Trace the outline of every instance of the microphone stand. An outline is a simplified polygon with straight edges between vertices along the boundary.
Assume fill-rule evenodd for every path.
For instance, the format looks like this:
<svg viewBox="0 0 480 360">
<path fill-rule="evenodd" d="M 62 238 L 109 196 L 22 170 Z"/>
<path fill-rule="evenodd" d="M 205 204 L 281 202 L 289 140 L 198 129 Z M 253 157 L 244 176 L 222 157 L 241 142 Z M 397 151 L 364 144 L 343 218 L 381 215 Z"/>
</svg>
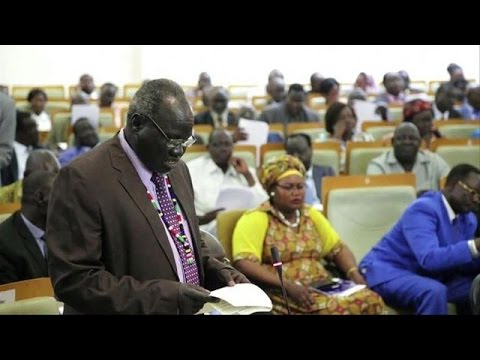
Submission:
<svg viewBox="0 0 480 360">
<path fill-rule="evenodd" d="M 282 269 L 282 262 L 279 255 L 278 249 L 276 246 L 272 246 L 271 249 L 272 261 L 273 265 L 276 270 L 280 280 L 281 287 L 282 293 L 287 309 L 288 316 L 289 315 L 291 315 L 291 311 L 289 306 L 288 299 L 286 291 L 283 280 Z"/>
</svg>

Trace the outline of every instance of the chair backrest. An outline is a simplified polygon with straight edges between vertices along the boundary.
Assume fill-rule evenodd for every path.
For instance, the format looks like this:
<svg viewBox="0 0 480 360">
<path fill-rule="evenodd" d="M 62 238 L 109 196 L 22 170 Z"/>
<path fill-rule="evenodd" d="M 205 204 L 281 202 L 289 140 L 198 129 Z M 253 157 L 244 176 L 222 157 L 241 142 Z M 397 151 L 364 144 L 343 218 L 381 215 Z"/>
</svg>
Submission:
<svg viewBox="0 0 480 360">
<path fill-rule="evenodd" d="M 21 208 L 21 203 L 17 202 L 13 203 L 0 203 L 0 223 L 1 223 L 11 216 L 12 214 Z"/>
<path fill-rule="evenodd" d="M 65 89 L 63 85 L 41 85 L 23 86 L 12 85 L 12 96 L 16 99 L 23 100 L 27 98 L 29 92 L 34 88 L 39 88 L 43 90 L 47 95 L 49 101 L 54 100 L 63 100 L 65 97 Z"/>
<path fill-rule="evenodd" d="M 233 151 L 233 155 L 242 158 L 246 161 L 247 165 L 253 168 L 257 168 L 256 154 L 257 150 L 255 145 L 235 145 Z"/>
<path fill-rule="evenodd" d="M 124 98 L 131 99 L 132 99 L 137 90 L 141 87 L 141 84 L 125 84 L 123 87 L 123 94 Z"/>
<path fill-rule="evenodd" d="M 0 315 L 60 315 L 59 304 L 54 297 L 35 297 L 31 298 L 25 299 L 11 303 L 0 304 Z"/>
<path fill-rule="evenodd" d="M 213 130 L 213 126 L 212 125 L 204 124 L 199 124 L 193 126 L 195 136 L 198 137 L 202 138 L 204 144 L 207 145 L 209 140 L 210 135 Z"/>
<path fill-rule="evenodd" d="M 326 208 L 329 200 L 329 192 L 336 189 L 356 188 L 367 187 L 392 186 L 402 186 L 400 185 L 412 186 L 415 190 L 416 186 L 416 176 L 412 173 L 403 173 L 399 174 L 375 175 L 359 175 L 327 177 L 322 177 L 322 204 L 324 204 L 324 212 L 327 217 L 328 213 Z"/>
<path fill-rule="evenodd" d="M 39 278 L 20 281 L 6 284 L 0 285 L 0 293 L 6 291 L 14 290 L 15 294 L 15 301 L 36 297 L 46 296 L 53 297 L 54 293 L 53 287 L 50 278 L 46 277 L 42 278 Z"/>
<path fill-rule="evenodd" d="M 470 146 L 466 145 L 438 145 L 435 152 L 442 158 L 444 159 L 451 168 L 461 163 L 466 163 L 474 166 L 480 169 L 480 145 L 474 145 Z"/>
<path fill-rule="evenodd" d="M 341 157 L 341 145 L 339 142 L 329 141 L 325 141 L 327 142 L 315 143 L 312 144 L 313 150 L 312 159 L 312 163 L 316 165 L 326 166 L 330 166 L 334 169 L 336 174 L 339 174 L 340 165 Z"/>
<path fill-rule="evenodd" d="M 182 157 L 182 161 L 187 162 L 204 155 L 208 154 L 208 151 L 206 145 L 200 144 L 195 144 L 189 147 L 188 147 L 186 151 Z"/>
<path fill-rule="evenodd" d="M 366 174 L 369 162 L 374 158 L 380 155 L 389 148 L 385 146 L 382 141 L 374 141 L 372 142 L 347 142 L 346 153 L 346 162 L 345 171 L 347 175 L 357 175 Z"/>
<path fill-rule="evenodd" d="M 286 153 L 285 148 L 283 143 L 269 143 L 261 145 L 260 150 L 261 164 L 263 164 L 267 163 L 272 160 L 278 156 Z"/>
<path fill-rule="evenodd" d="M 287 124 L 287 131 L 286 129 L 287 134 L 298 133 L 303 133 L 307 134 L 311 137 L 312 141 L 320 140 L 326 137 L 326 131 L 322 123 L 318 122 L 307 122 L 309 123 L 301 122 L 293 122 Z"/>
<path fill-rule="evenodd" d="M 243 214 L 247 210 L 230 210 L 218 213 L 216 220 L 217 220 L 217 238 L 222 244 L 225 251 L 225 255 L 229 260 L 233 260 L 232 257 L 232 241 L 234 229 L 238 220 Z"/>
<path fill-rule="evenodd" d="M 358 261 L 364 256 L 399 219 L 408 205 L 416 199 L 415 186 L 401 185 L 399 186 L 386 186 L 357 188 L 337 189 L 330 191 L 327 204 L 323 206 L 328 215 L 328 219 L 333 228 L 337 231 L 342 241 L 346 243 Z"/>
<path fill-rule="evenodd" d="M 473 132 L 480 128 L 480 120 L 448 120 L 444 121 L 439 121 L 435 122 L 435 124 L 440 133 L 446 138 L 452 139 L 465 138 L 470 138 Z"/>
</svg>

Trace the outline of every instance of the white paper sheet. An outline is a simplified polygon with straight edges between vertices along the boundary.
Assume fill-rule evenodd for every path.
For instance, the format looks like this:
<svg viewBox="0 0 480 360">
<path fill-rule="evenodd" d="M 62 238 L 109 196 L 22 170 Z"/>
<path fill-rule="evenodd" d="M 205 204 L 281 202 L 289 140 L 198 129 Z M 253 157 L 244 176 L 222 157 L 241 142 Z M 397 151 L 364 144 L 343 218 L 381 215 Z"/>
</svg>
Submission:
<svg viewBox="0 0 480 360">
<path fill-rule="evenodd" d="M 92 104 L 78 104 L 76 105 L 72 105 L 72 109 L 71 111 L 72 115 L 72 119 L 71 124 L 73 125 L 79 119 L 83 117 L 87 117 L 94 128 L 98 128 L 100 115 L 100 110 L 98 105 Z"/>
<path fill-rule="evenodd" d="M 375 111 L 378 105 L 371 102 L 359 100 L 354 100 L 353 107 L 357 116 L 358 122 L 357 120 L 356 132 L 361 132 L 361 126 L 364 121 L 382 121 L 381 116 L 375 113 Z"/>
<path fill-rule="evenodd" d="M 255 145 L 257 148 L 257 157 L 256 155 L 257 162 L 256 166 L 260 165 L 260 146 L 267 143 L 269 130 L 269 126 L 266 122 L 254 120 L 250 120 L 241 118 L 238 125 L 241 128 L 248 134 L 248 139 L 246 140 L 239 141 L 235 144 L 244 145 Z"/>
<path fill-rule="evenodd" d="M 223 186 L 221 188 L 215 204 L 215 209 L 222 208 L 226 210 L 241 209 L 248 209 L 253 208 L 257 205 L 255 199 L 255 195 L 253 191 L 247 187 L 233 186 Z"/>
<path fill-rule="evenodd" d="M 249 283 L 240 283 L 232 287 L 228 286 L 221 288 L 211 292 L 210 296 L 221 299 L 221 301 L 216 303 L 206 303 L 202 309 L 197 314 L 213 314 L 230 315 L 234 314 L 238 315 L 249 314 L 256 312 L 269 312 L 272 308 L 272 303 L 270 299 L 264 291 L 256 285 Z"/>
</svg>

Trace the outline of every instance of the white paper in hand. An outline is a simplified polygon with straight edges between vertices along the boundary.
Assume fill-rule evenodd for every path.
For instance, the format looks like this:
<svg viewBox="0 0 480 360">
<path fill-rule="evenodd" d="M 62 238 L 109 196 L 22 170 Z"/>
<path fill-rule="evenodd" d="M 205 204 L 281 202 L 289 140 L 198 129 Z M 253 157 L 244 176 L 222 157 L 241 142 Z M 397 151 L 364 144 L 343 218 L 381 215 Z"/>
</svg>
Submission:
<svg viewBox="0 0 480 360">
<path fill-rule="evenodd" d="M 210 314 L 210 313 L 226 315 L 245 315 L 257 312 L 269 312 L 272 308 L 272 302 L 266 293 L 256 285 L 249 283 L 241 283 L 231 287 L 229 286 L 221 288 L 211 292 L 210 296 L 221 299 L 220 302 L 214 303 L 206 303 L 202 309 L 196 314 Z"/>
<path fill-rule="evenodd" d="M 224 208 L 225 210 L 242 209 L 247 209 L 254 208 L 256 205 L 255 195 L 253 191 L 247 187 L 233 186 L 223 186 L 220 190 L 214 209 Z"/>
<path fill-rule="evenodd" d="M 72 106 L 71 110 L 72 114 L 71 122 L 72 126 L 79 119 L 83 117 L 87 118 L 94 128 L 98 128 L 100 115 L 100 110 L 98 105 L 92 104 L 77 104 Z"/>
</svg>

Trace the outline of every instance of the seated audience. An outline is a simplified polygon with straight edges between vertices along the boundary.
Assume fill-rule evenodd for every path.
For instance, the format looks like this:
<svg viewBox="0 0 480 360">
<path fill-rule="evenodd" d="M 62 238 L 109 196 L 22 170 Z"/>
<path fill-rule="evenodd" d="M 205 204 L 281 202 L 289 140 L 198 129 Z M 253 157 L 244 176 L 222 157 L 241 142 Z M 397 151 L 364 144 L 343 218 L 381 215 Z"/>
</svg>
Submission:
<svg viewBox="0 0 480 360">
<path fill-rule="evenodd" d="M 442 137 L 439 131 L 434 128 L 433 123 L 433 115 L 432 105 L 430 102 L 419 99 L 404 103 L 403 112 L 403 121 L 413 123 L 418 128 L 422 144 L 421 145 L 422 148 L 430 149 L 433 142 L 437 139 Z"/>
<path fill-rule="evenodd" d="M 287 124 L 293 122 L 319 122 L 320 120 L 318 113 L 305 105 L 306 97 L 305 91 L 302 85 L 298 84 L 292 84 L 289 88 L 286 99 L 280 103 L 278 103 L 267 106 L 260 116 L 260 120 L 269 123 L 280 123 Z"/>
<path fill-rule="evenodd" d="M 417 314 L 447 315 L 447 302 L 456 303 L 458 312 L 463 313 L 468 311 L 469 294 L 473 279 L 480 272 L 480 238 L 474 238 L 477 221 L 471 211 L 480 201 L 480 170 L 470 165 L 461 164 L 454 167 L 448 175 L 445 187 L 442 191 L 426 193 L 410 205 L 396 224 L 364 258 L 359 266 L 369 286 L 380 295 L 391 306 L 413 309 Z"/>
<path fill-rule="evenodd" d="M 39 136 L 37 124 L 31 117 L 29 113 L 17 111 L 16 118 L 16 125 L 15 140 L 13 144 L 14 151 L 9 165 L 0 170 L 1 182 L 3 186 L 11 184 L 23 178 L 27 159 L 32 150 L 42 147 L 39 144 Z"/>
<path fill-rule="evenodd" d="M 382 174 L 389 174 L 411 172 L 416 175 L 416 187 L 418 193 L 427 190 L 439 190 L 440 180 L 447 175 L 450 170 L 449 165 L 438 154 L 420 149 L 420 134 L 418 129 L 413 123 L 407 122 L 402 122 L 396 129 L 392 141 L 393 150 L 389 149 L 379 156 L 371 160 L 367 169 L 367 174 L 371 175 Z"/>
<path fill-rule="evenodd" d="M 267 101 L 267 105 L 273 104 L 280 103 L 285 100 L 286 96 L 285 87 L 285 82 L 283 78 L 281 77 L 274 77 L 269 80 L 269 81 L 266 87 L 266 92 L 270 97 L 271 98 Z"/>
<path fill-rule="evenodd" d="M 467 91 L 467 95 L 466 95 L 468 103 L 471 107 L 472 108 L 471 117 L 470 119 L 475 120 L 480 120 L 480 86 L 477 85 L 477 86 L 469 88 Z"/>
<path fill-rule="evenodd" d="M 325 125 L 327 133 L 326 137 L 321 138 L 321 140 L 338 141 L 341 145 L 341 151 L 340 172 L 345 172 L 346 154 L 346 145 L 347 141 L 374 141 L 373 135 L 365 132 L 356 132 L 357 116 L 352 106 L 339 102 L 335 102 L 329 107 L 325 115 Z"/>
<path fill-rule="evenodd" d="M 292 313 L 297 314 L 382 314 L 384 307 L 382 299 L 369 289 L 363 289 L 345 297 L 328 296 L 313 290 L 310 286 L 331 276 L 321 263 L 325 259 L 332 262 L 352 280 L 360 285 L 366 283 L 358 270 L 353 254 L 346 245 L 341 242 L 338 235 L 323 215 L 319 211 L 304 203 L 305 191 L 305 168 L 300 160 L 290 155 L 283 155 L 262 167 L 260 177 L 263 186 L 271 198 L 258 208 L 246 212 L 239 220 L 233 233 L 233 258 L 235 266 L 247 276 L 250 280 L 263 288 L 273 301 L 273 313 L 284 315 L 287 311 L 280 289 L 280 281 L 272 264 L 271 247 L 276 245 L 283 263 L 283 273 L 285 287 Z"/>
<path fill-rule="evenodd" d="M 32 118 L 37 124 L 39 131 L 50 131 L 52 127 L 51 119 L 49 114 L 45 110 L 48 99 L 47 94 L 41 89 L 35 88 L 30 91 L 27 97 L 29 104 L 25 109 L 25 111 L 29 112 Z"/>
<path fill-rule="evenodd" d="M 98 144 L 99 140 L 98 134 L 95 129 L 87 118 L 79 118 L 73 126 L 74 142 L 74 146 L 66 150 L 59 155 L 59 160 L 62 167 L 66 166 L 69 163 L 79 156 L 90 150 Z"/>
<path fill-rule="evenodd" d="M 187 163 L 192 180 L 195 202 L 195 208 L 201 228 L 213 234 L 216 234 L 216 221 L 214 221 L 218 212 L 223 209 L 216 209 L 215 205 L 222 186 L 230 186 L 249 187 L 254 194 L 257 203 L 264 201 L 267 197 L 256 177 L 255 169 L 249 168 L 244 159 L 232 155 L 233 151 L 233 139 L 230 133 L 224 129 L 219 128 L 212 132 L 207 146 L 208 154 L 192 160 Z"/>
<path fill-rule="evenodd" d="M 99 96 L 95 90 L 95 86 L 94 81 L 92 76 L 88 74 L 83 74 L 80 78 L 77 87 L 77 91 L 72 97 L 72 105 L 74 99 L 76 104 L 81 103 L 88 103 L 89 100 L 97 100 Z"/>
<path fill-rule="evenodd" d="M 305 177 L 305 183 L 306 187 L 305 192 L 305 203 L 317 207 L 321 208 L 321 200 L 322 178 L 325 176 L 335 176 L 335 172 L 333 168 L 329 166 L 323 166 L 312 164 L 312 160 L 313 152 L 311 138 L 307 134 L 301 133 L 295 133 L 288 136 L 285 143 L 285 147 L 287 154 L 297 157 L 301 160 L 306 170 Z"/>
<path fill-rule="evenodd" d="M 0 224 L 0 284 L 48 276 L 47 259 L 47 248 L 44 236 L 45 234 L 48 204 L 53 182 L 56 174 L 51 172 L 43 171 L 38 171 L 25 178 L 23 185 L 23 193 L 21 209 Z"/>
<path fill-rule="evenodd" d="M 433 106 L 434 118 L 435 120 L 439 120 L 456 119 L 462 118 L 462 114 L 454 108 L 458 98 L 463 99 L 463 95 L 460 90 L 449 83 L 443 83 L 438 89 L 435 95 L 435 101 Z"/>
<path fill-rule="evenodd" d="M 340 90 L 340 85 L 336 79 L 332 78 L 326 78 L 320 83 L 319 90 L 320 94 L 325 98 L 325 103 L 327 107 L 336 102 L 339 100 Z"/>
<path fill-rule="evenodd" d="M 37 149 L 32 151 L 27 159 L 24 174 L 24 178 L 39 170 L 51 172 L 57 174 L 60 169 L 60 164 L 54 153 L 46 149 Z M 20 202 L 22 197 L 23 179 L 15 182 L 9 185 L 0 187 L 0 203 L 9 203 Z"/>
</svg>

